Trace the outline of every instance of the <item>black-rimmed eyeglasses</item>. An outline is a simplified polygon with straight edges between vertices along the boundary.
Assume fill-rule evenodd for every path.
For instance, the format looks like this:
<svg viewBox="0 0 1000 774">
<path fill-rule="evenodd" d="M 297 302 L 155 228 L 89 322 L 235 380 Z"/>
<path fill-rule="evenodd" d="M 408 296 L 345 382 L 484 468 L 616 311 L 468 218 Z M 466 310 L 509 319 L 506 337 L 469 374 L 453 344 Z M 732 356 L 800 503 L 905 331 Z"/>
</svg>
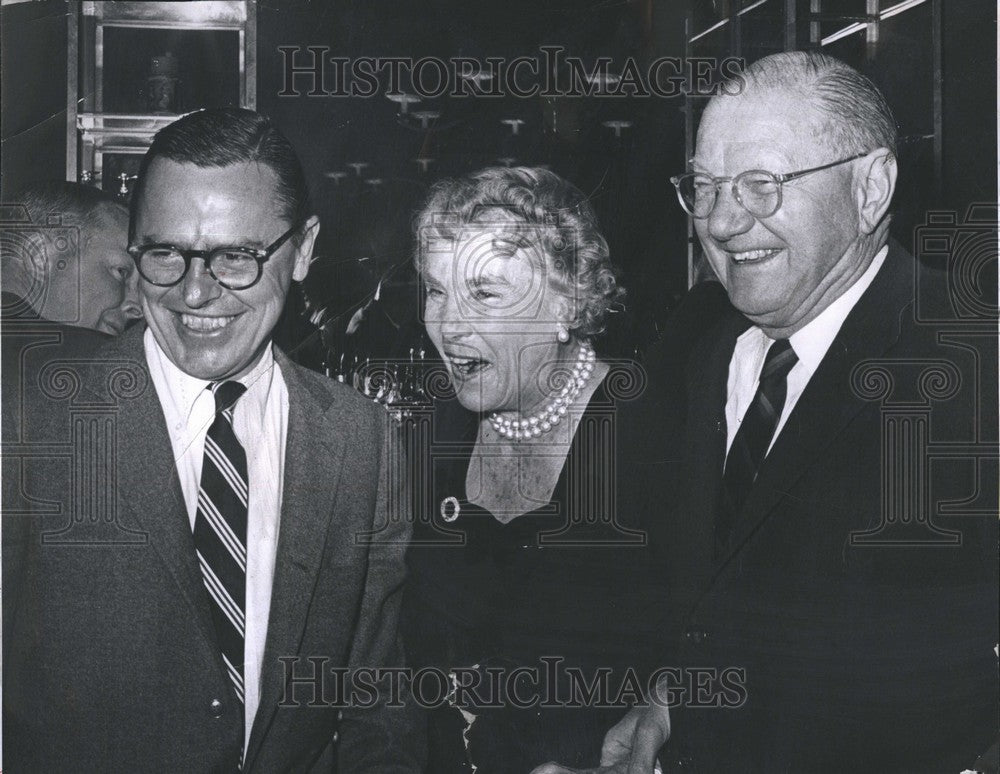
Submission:
<svg viewBox="0 0 1000 774">
<path fill-rule="evenodd" d="M 729 182 L 734 199 L 748 212 L 756 218 L 770 217 L 780 208 L 782 201 L 782 185 L 789 181 L 861 158 L 868 153 L 860 153 L 824 165 L 788 173 L 777 174 L 764 170 L 749 170 L 732 177 L 714 177 L 700 173 L 690 173 L 669 178 L 677 190 L 678 199 L 686 212 L 695 219 L 706 219 L 714 209 L 720 186 Z"/>
<path fill-rule="evenodd" d="M 183 249 L 167 243 L 158 243 L 128 247 L 128 252 L 132 256 L 140 275 L 151 284 L 162 287 L 169 287 L 178 284 L 188 273 L 192 259 L 199 258 L 204 261 L 206 271 L 223 287 L 233 290 L 244 290 L 256 285 L 263 273 L 263 266 L 284 243 L 298 230 L 301 224 L 297 223 L 264 249 L 241 246 L 224 246 L 206 250 Z"/>
</svg>

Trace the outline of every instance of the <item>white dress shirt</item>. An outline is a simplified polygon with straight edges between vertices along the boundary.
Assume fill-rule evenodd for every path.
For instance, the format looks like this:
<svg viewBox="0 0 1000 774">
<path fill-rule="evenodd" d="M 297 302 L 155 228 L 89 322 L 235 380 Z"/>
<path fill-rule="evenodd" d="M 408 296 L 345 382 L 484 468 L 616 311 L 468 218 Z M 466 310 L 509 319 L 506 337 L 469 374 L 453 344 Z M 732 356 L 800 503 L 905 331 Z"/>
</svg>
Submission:
<svg viewBox="0 0 1000 774">
<path fill-rule="evenodd" d="M 260 698 L 260 681 L 274 573 L 280 517 L 289 402 L 286 384 L 269 346 L 251 372 L 239 380 L 247 389 L 235 406 L 233 424 L 235 434 L 246 452 L 249 484 L 247 541 L 244 686 L 245 710 L 245 750 Z M 192 531 L 195 523 L 205 438 L 215 416 L 214 396 L 207 388 L 209 382 L 189 376 L 170 361 L 147 328 L 144 338 L 146 360 L 165 418 Z"/>
<path fill-rule="evenodd" d="M 815 318 L 788 339 L 798 358 L 796 363 L 787 376 L 787 391 L 784 405 L 769 446 L 769 451 L 783 428 L 792 410 L 835 339 L 847 316 L 874 279 L 886 257 L 888 246 L 884 246 L 876 255 L 868 268 L 859 279 Z M 738 338 L 729 366 L 727 385 L 726 420 L 727 430 L 727 454 L 745 414 L 755 397 L 766 353 L 773 341 L 758 326 L 753 326 Z"/>
</svg>

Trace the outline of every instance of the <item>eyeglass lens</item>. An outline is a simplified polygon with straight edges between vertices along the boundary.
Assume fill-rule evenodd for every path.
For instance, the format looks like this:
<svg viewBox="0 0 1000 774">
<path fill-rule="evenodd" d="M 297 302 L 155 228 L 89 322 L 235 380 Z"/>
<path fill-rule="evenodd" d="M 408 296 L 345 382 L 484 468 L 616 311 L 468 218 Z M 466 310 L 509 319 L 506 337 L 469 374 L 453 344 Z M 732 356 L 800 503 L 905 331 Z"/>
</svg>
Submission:
<svg viewBox="0 0 1000 774">
<path fill-rule="evenodd" d="M 207 256 L 207 268 L 217 280 L 234 289 L 252 285 L 257 279 L 260 267 L 255 257 L 249 252 L 237 249 L 214 251 Z M 167 285 L 176 283 L 183 277 L 186 271 L 185 257 L 178 251 L 168 248 L 155 248 L 142 252 L 139 267 L 141 274 L 154 284 Z"/>
<path fill-rule="evenodd" d="M 723 181 L 719 183 L 705 175 L 686 175 L 679 180 L 679 189 L 685 208 L 695 218 L 706 218 L 713 211 L 720 186 L 731 186 L 737 200 L 749 212 L 756 217 L 765 217 L 775 213 L 780 203 L 780 186 L 772 174 L 760 171 L 750 171 L 741 174 L 731 181 Z"/>
</svg>

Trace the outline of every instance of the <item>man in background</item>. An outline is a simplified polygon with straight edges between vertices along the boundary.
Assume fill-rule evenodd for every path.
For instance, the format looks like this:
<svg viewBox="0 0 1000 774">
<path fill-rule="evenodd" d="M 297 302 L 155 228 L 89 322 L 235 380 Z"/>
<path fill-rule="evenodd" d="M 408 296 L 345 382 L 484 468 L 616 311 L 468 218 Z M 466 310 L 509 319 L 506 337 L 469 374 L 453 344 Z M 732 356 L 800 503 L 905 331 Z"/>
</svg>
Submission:
<svg viewBox="0 0 1000 774">
<path fill-rule="evenodd" d="M 137 275 L 133 261 L 126 251 L 128 235 L 128 211 L 122 203 L 102 191 L 86 185 L 64 181 L 33 184 L 23 188 L 10 204 L 0 205 L 0 332 L 2 343 L 3 440 L 14 443 L 22 438 L 26 393 L 37 389 L 37 380 L 44 370 L 61 361 L 85 358 L 110 337 L 122 333 L 129 324 L 142 317 L 137 294 Z"/>
<path fill-rule="evenodd" d="M 141 316 L 138 302 L 135 267 L 127 251 L 128 212 L 123 204 L 98 189 L 73 182 L 51 182 L 25 187 L 4 210 L 5 220 L 0 229 L 6 231 L 0 263 L 3 285 L 3 319 L 41 319 L 118 335 L 133 321 Z"/>
</svg>

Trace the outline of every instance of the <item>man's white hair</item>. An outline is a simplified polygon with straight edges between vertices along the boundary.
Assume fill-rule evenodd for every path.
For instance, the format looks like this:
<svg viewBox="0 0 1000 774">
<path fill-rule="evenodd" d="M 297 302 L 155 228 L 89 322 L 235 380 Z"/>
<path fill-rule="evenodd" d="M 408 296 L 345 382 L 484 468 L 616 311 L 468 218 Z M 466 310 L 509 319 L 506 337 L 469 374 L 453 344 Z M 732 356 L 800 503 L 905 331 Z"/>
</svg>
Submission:
<svg viewBox="0 0 1000 774">
<path fill-rule="evenodd" d="M 895 155 L 897 146 L 897 125 L 884 96 L 869 78 L 840 60 L 820 52 L 808 51 L 791 51 L 772 55 L 753 62 L 738 76 L 724 85 L 722 93 L 712 101 L 725 100 L 733 93 L 750 94 L 775 90 L 801 94 L 829 119 L 820 132 L 830 145 L 842 154 L 865 153 L 885 147 Z"/>
</svg>

